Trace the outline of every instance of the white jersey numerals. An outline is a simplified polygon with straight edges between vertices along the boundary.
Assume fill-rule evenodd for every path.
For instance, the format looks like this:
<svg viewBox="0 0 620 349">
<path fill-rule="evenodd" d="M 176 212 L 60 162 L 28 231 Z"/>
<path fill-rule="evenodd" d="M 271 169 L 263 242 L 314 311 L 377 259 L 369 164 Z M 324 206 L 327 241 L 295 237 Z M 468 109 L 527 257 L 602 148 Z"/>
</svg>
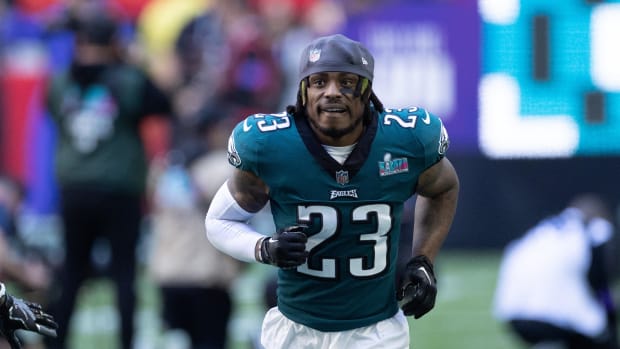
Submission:
<svg viewBox="0 0 620 349">
<path fill-rule="evenodd" d="M 273 118 L 266 118 L 267 114 L 255 114 L 251 117 L 257 119 L 256 125 L 261 132 L 267 132 L 288 128 L 291 126 L 290 118 L 286 112 L 274 114 L 268 114 Z M 247 118 L 243 125 L 245 133 L 251 129 L 251 125 L 247 125 Z"/>
<path fill-rule="evenodd" d="M 370 223 L 370 215 L 377 215 L 376 229 L 373 233 L 360 235 L 358 240 L 361 245 L 372 246 L 374 259 L 371 263 L 365 263 L 370 267 L 366 267 L 362 257 L 347 257 L 348 269 L 351 275 L 357 277 L 367 277 L 381 273 L 388 267 L 388 237 L 392 224 L 391 207 L 386 204 L 371 204 L 357 207 L 352 212 L 351 218 L 353 223 Z M 331 238 L 338 233 L 340 215 L 334 207 L 314 205 L 312 206 L 298 206 L 298 214 L 300 222 L 310 222 L 311 215 L 319 215 L 322 223 L 320 232 L 309 237 L 306 248 L 310 253 L 310 260 L 297 268 L 298 272 L 322 278 L 337 278 L 337 258 L 322 258 L 318 261 L 314 260 L 313 253 L 319 250 Z M 313 268 L 308 265 L 310 261 Z"/>
<path fill-rule="evenodd" d="M 406 120 L 404 115 L 396 114 L 394 113 L 401 113 L 406 109 L 395 109 L 397 110 L 390 109 L 386 109 L 386 113 L 382 122 L 386 125 L 391 125 L 393 121 L 399 125 L 404 128 L 415 128 L 418 117 L 415 113 L 419 110 L 416 106 L 412 108 L 408 108 L 407 111 Z M 424 124 L 429 125 L 430 123 L 430 116 L 426 110 L 425 115 L 420 119 Z"/>
</svg>

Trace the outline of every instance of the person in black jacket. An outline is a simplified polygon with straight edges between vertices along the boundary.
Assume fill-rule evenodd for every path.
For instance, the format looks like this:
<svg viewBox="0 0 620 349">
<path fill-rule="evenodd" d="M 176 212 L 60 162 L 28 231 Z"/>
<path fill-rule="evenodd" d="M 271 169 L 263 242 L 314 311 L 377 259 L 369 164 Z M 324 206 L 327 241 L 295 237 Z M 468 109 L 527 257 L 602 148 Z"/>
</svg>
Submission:
<svg viewBox="0 0 620 349">
<path fill-rule="evenodd" d="M 59 296 L 50 304 L 50 311 L 57 319 L 60 326 L 57 341 L 49 341 L 48 348 L 64 348 L 78 291 L 85 279 L 92 276 L 91 255 L 94 244 L 102 239 L 109 241 L 111 257 L 106 273 L 114 282 L 120 317 L 121 348 L 128 349 L 132 347 L 134 328 L 136 255 L 136 247 L 140 235 L 147 173 L 147 159 L 140 131 L 142 120 L 155 115 L 169 116 L 171 109 L 169 99 L 139 67 L 125 62 L 122 58 L 117 31 L 117 23 L 103 14 L 76 22 L 74 57 L 69 70 L 55 73 L 50 82 L 47 92 L 47 107 L 58 133 L 55 155 L 55 175 L 60 191 L 60 214 L 64 229 L 65 255 L 64 264 L 59 271 Z"/>
</svg>

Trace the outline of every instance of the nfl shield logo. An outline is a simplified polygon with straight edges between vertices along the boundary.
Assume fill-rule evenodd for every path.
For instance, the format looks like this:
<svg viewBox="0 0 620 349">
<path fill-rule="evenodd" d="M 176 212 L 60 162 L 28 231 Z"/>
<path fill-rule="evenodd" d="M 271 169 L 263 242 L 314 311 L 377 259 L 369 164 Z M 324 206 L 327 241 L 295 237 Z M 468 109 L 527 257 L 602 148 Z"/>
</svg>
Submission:
<svg viewBox="0 0 620 349">
<path fill-rule="evenodd" d="M 341 170 L 336 172 L 336 180 L 340 185 L 344 185 L 348 183 L 349 183 L 349 176 L 348 171 Z"/>
<path fill-rule="evenodd" d="M 312 49 L 309 53 L 309 61 L 313 63 L 319 60 L 320 59 L 321 51 L 320 49 Z"/>
</svg>

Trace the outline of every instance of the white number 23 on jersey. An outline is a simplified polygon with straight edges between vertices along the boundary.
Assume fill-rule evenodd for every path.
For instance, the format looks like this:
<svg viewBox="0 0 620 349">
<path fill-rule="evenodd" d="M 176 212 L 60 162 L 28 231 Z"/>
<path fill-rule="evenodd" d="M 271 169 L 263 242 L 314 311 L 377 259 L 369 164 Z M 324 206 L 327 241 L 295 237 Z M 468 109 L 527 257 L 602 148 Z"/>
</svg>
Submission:
<svg viewBox="0 0 620 349">
<path fill-rule="evenodd" d="M 377 219 L 376 228 L 373 233 L 359 235 L 359 243 L 368 246 L 372 242 L 374 259 L 369 268 L 364 267 L 363 257 L 350 257 L 345 261 L 352 276 L 357 277 L 368 277 L 382 272 L 388 267 L 388 237 L 392 223 L 390 206 L 386 204 L 371 204 L 357 207 L 352 211 L 351 219 L 353 223 L 370 223 L 370 215 L 376 215 Z M 322 258 L 318 261 L 313 260 L 313 252 L 320 250 L 321 246 L 338 232 L 340 215 L 334 207 L 314 205 L 312 206 L 298 206 L 298 217 L 301 222 L 310 222 L 311 215 L 320 215 L 322 224 L 321 230 L 316 234 L 309 237 L 306 248 L 310 253 L 309 261 L 297 268 L 298 272 L 322 278 L 336 278 L 337 274 L 336 258 Z M 319 268 L 310 268 L 308 262 L 312 261 L 312 265 Z"/>
</svg>

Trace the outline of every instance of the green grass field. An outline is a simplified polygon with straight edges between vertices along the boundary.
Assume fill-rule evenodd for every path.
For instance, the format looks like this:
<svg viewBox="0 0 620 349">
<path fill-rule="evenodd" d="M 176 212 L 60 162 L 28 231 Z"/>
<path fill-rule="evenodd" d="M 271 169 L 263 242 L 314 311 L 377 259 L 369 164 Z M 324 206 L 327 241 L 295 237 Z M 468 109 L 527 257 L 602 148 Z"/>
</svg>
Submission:
<svg viewBox="0 0 620 349">
<path fill-rule="evenodd" d="M 520 348 L 513 338 L 491 317 L 491 306 L 499 259 L 499 254 L 495 252 L 467 252 L 443 251 L 436 265 L 440 287 L 436 308 L 422 319 L 410 320 L 412 341 L 412 348 L 471 349 L 490 348 L 515 349 Z M 75 331 L 71 338 L 72 348 L 113 349 L 117 347 L 115 336 L 118 324 L 116 310 L 110 305 L 113 301 L 110 282 L 99 278 L 86 284 L 80 294 L 77 312 L 71 324 Z M 246 349 L 259 328 L 263 313 L 260 300 L 263 282 L 272 270 L 268 266 L 252 265 L 236 284 L 234 296 L 236 304 L 235 313 L 230 325 L 231 349 Z M 139 283 L 139 310 L 136 315 L 138 322 L 136 349 L 182 349 L 183 338 L 175 334 L 163 335 L 158 315 L 158 295 L 148 277 L 142 274 Z"/>
<path fill-rule="evenodd" d="M 472 349 L 476 348 L 503 349 L 522 348 L 492 317 L 491 306 L 499 262 L 499 253 L 469 253 L 442 252 L 437 261 L 437 274 L 440 287 L 435 309 L 424 317 L 418 320 L 410 319 L 411 339 L 411 348 L 447 348 Z"/>
<path fill-rule="evenodd" d="M 440 287 L 435 309 L 420 320 L 410 319 L 412 348 L 427 349 L 515 349 L 524 348 L 492 318 L 491 307 L 499 260 L 499 252 L 460 252 L 447 250 L 441 253 L 436 266 Z M 112 301 L 110 282 L 102 280 L 95 280 L 86 285 L 79 299 L 79 308 L 72 324 L 76 331 L 71 340 L 72 348 L 113 349 L 117 347 L 114 337 L 117 326 L 117 319 L 115 309 L 109 305 Z M 230 325 L 231 349 L 248 349 L 252 337 L 256 335 L 262 319 L 263 311 L 260 301 L 263 280 L 274 270 L 269 267 L 261 265 L 252 265 L 237 283 L 234 294 L 236 305 L 235 313 Z M 135 349 L 183 349 L 183 338 L 172 334 L 166 336 L 161 333 L 158 317 L 158 294 L 146 276 L 142 276 L 139 283 L 140 295 L 140 305 L 138 313 L 138 330 Z"/>
</svg>

